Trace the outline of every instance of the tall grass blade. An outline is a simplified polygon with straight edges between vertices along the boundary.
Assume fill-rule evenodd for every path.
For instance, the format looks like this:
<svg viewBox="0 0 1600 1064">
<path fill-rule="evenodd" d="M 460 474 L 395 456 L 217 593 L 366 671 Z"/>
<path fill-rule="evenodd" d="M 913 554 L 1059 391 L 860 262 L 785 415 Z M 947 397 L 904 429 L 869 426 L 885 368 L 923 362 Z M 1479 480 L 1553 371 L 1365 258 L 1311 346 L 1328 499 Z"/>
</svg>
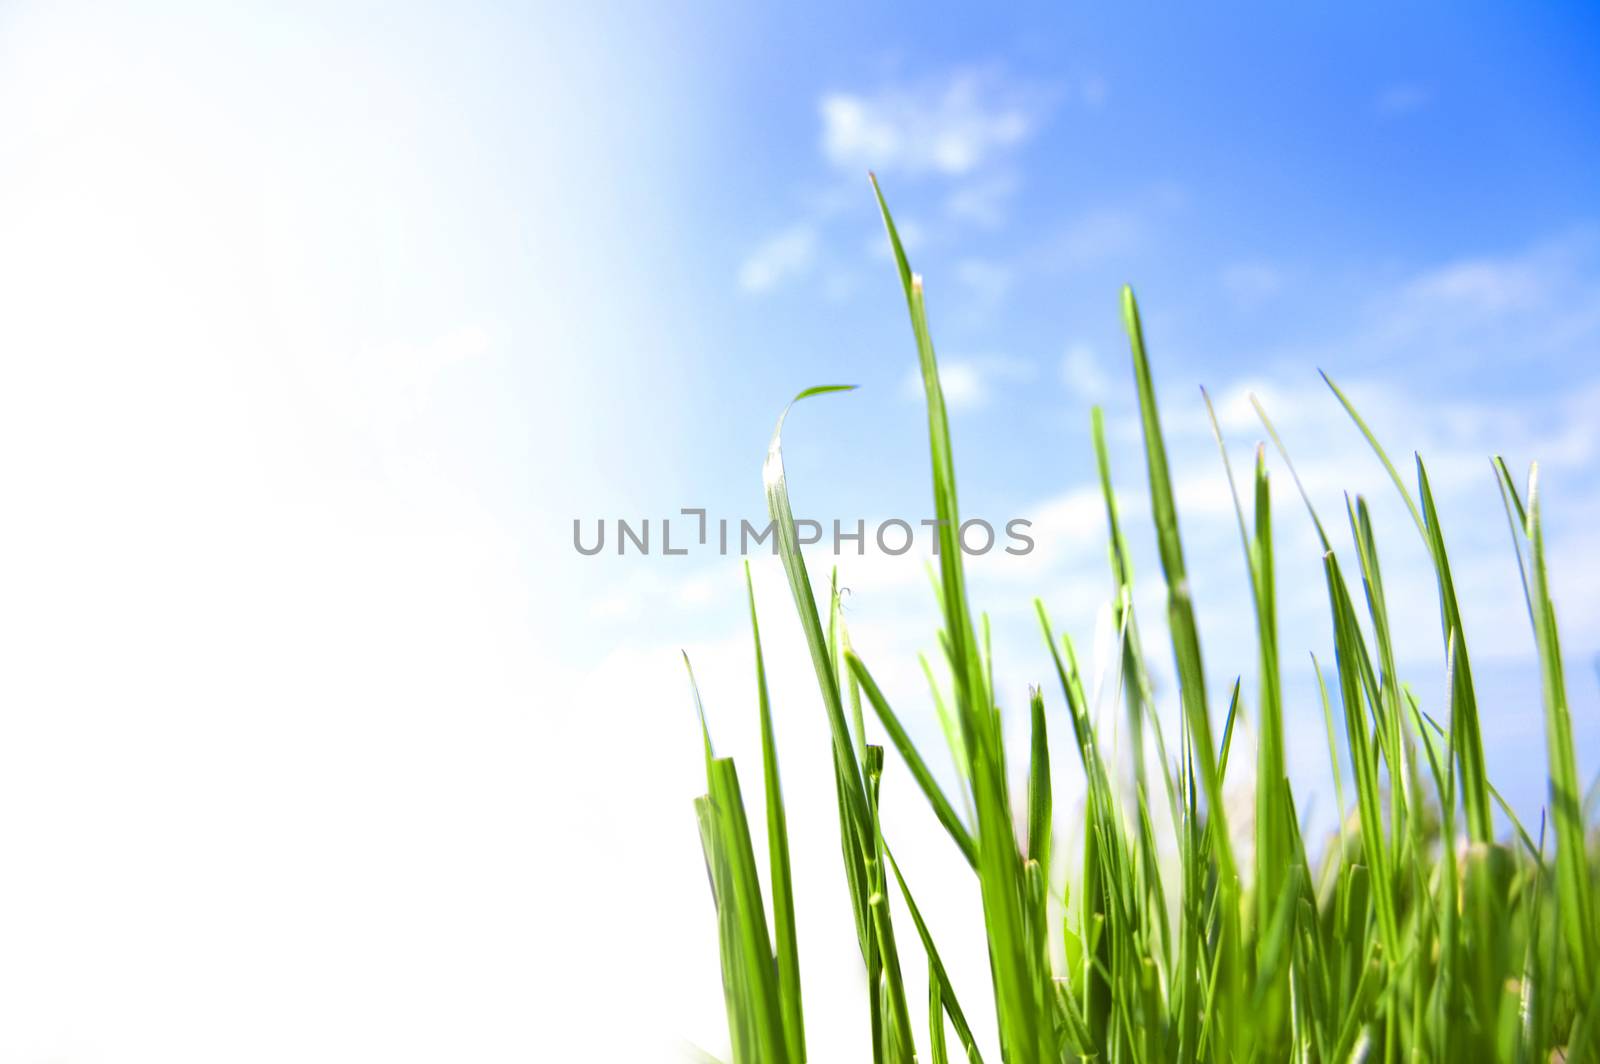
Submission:
<svg viewBox="0 0 1600 1064">
<path fill-rule="evenodd" d="M 977 815 L 978 869 L 1003 1051 L 1018 1060 L 1032 1059 L 1048 1048 L 1036 990 L 1038 975 L 1026 944 L 1023 873 L 1012 824 L 999 717 L 991 698 L 988 671 L 974 632 L 966 592 L 954 463 L 944 399 L 926 313 L 921 278 L 912 273 L 890 212 L 874 177 L 873 186 L 907 303 L 926 397 L 935 507 L 938 524 L 940 587 L 944 628 Z"/>
<path fill-rule="evenodd" d="M 769 877 L 772 896 L 779 999 L 783 1014 L 785 1035 L 790 1059 L 797 1062 L 805 1061 L 804 1028 L 797 937 L 787 824 L 777 761 L 776 748 L 761 640 L 750 568 L 747 560 L 744 566 L 754 648 L 761 735 L 769 856 Z"/>
</svg>

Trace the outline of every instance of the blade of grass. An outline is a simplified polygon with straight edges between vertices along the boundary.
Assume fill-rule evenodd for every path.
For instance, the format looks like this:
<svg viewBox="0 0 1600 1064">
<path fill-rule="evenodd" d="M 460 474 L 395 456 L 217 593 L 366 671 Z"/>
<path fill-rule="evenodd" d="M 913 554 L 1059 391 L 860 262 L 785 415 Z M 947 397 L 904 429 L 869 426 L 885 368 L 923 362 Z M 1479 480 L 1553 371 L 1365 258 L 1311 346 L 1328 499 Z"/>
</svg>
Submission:
<svg viewBox="0 0 1600 1064">
<path fill-rule="evenodd" d="M 1527 511 L 1527 535 L 1529 540 L 1536 641 L 1540 663 L 1545 715 L 1550 802 L 1556 845 L 1556 880 L 1562 926 L 1566 934 L 1578 1000 L 1587 1001 L 1595 985 L 1596 960 L 1600 945 L 1595 939 L 1593 881 L 1587 864 L 1578 775 L 1555 610 L 1550 590 L 1544 540 L 1537 463 L 1530 472 Z"/>
<path fill-rule="evenodd" d="M 998 716 L 991 698 L 987 669 L 976 639 L 966 593 L 955 471 L 944 399 L 928 323 L 921 278 L 912 273 L 903 246 L 875 176 L 871 179 L 908 307 L 926 399 L 938 538 L 941 599 L 963 742 L 968 757 L 977 816 L 978 873 L 986 923 L 1003 1051 L 1024 1059 L 1046 1052 L 1048 1044 L 1033 987 L 1040 974 L 1035 970 L 1025 943 L 1024 886 L 1004 771 L 1004 751 Z"/>
<path fill-rule="evenodd" d="M 937 817 L 955 842 L 970 865 L 977 867 L 977 847 L 970 833 L 953 808 L 864 664 L 854 653 L 847 651 L 845 656 L 849 671 L 859 685 Z"/>
<path fill-rule="evenodd" d="M 1207 706 L 1203 665 L 1180 538 L 1165 449 L 1137 304 L 1132 289 L 1125 286 L 1122 291 L 1122 311 L 1132 351 L 1150 483 L 1152 508 L 1162 566 L 1168 589 L 1168 609 L 1184 717 L 1200 753 L 1199 766 L 1208 807 L 1208 815 L 1223 826 L 1216 832 L 1222 875 L 1232 884 L 1238 878 L 1225 823 L 1225 810 Z"/>
<path fill-rule="evenodd" d="M 1028 858 L 1048 871 L 1050 861 L 1052 820 L 1052 799 L 1050 763 L 1043 696 L 1036 687 L 1030 691 L 1031 729 L 1031 754 L 1028 778 Z"/>
<path fill-rule="evenodd" d="M 1465 681 L 1458 686 L 1465 700 L 1460 709 L 1456 750 L 1460 762 L 1462 790 L 1469 835 L 1474 842 L 1492 843 L 1492 814 L 1486 786 L 1481 734 L 1469 655 L 1441 528 L 1421 456 L 1416 456 L 1421 511 L 1371 429 L 1338 385 L 1324 372 L 1321 376 L 1373 450 L 1402 497 L 1433 561 L 1440 600 L 1441 625 L 1444 642 L 1449 642 L 1451 631 L 1456 633 L 1456 667 Z"/>
<path fill-rule="evenodd" d="M 784 1027 L 790 1059 L 799 1063 L 805 1059 L 803 1013 L 794 904 L 786 814 L 782 795 L 766 675 L 750 567 L 747 560 L 744 566 L 754 648 L 761 735 L 769 852 L 769 876 L 772 895 L 779 998 L 783 1013 Z"/>
<path fill-rule="evenodd" d="M 1291 833 L 1280 788 L 1286 782 L 1281 681 L 1279 673 L 1270 509 L 1270 490 L 1263 449 L 1257 447 L 1254 480 L 1254 529 L 1248 528 L 1222 433 L 1209 394 L 1200 389 L 1226 475 L 1249 575 L 1257 626 L 1260 720 L 1257 748 L 1255 819 L 1255 879 L 1254 883 L 1256 934 L 1260 936 L 1276 929 L 1281 939 L 1260 938 L 1257 951 L 1258 981 L 1255 1000 L 1257 1022 L 1252 1025 L 1259 1050 L 1273 1056 L 1285 1055 L 1289 1038 L 1288 970 L 1278 966 L 1282 956 L 1274 955 L 1269 965 L 1267 947 L 1283 950 L 1293 932 L 1287 922 L 1294 914 Z M 1261 978 L 1275 976 L 1270 994 Z"/>
<path fill-rule="evenodd" d="M 940 1001 L 971 1063 L 980 1064 L 982 1059 L 970 1027 L 960 1006 L 953 986 L 924 919 L 914 900 L 893 855 L 885 846 L 886 861 L 894 876 L 925 951 L 930 967 L 931 981 L 936 982 Z"/>
</svg>

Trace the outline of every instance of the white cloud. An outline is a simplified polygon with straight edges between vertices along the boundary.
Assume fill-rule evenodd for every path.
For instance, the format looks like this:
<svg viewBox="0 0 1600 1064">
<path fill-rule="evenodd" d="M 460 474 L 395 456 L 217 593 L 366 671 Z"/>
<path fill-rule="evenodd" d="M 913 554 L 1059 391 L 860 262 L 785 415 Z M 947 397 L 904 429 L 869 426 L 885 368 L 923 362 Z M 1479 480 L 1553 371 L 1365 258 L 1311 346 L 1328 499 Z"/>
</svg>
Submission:
<svg viewBox="0 0 1600 1064">
<path fill-rule="evenodd" d="M 1344 349 L 1388 357 L 1414 357 L 1421 352 L 1446 352 L 1455 367 L 1493 365 L 1514 356 L 1521 364 L 1559 369 L 1591 356 L 1600 344 L 1600 232 L 1581 228 L 1510 254 L 1468 256 L 1425 271 L 1386 288 L 1364 308 L 1365 331 Z"/>
<path fill-rule="evenodd" d="M 764 241 L 742 264 L 739 271 L 739 285 L 746 292 L 759 293 L 768 292 L 782 283 L 808 274 L 814 266 L 817 255 L 818 236 L 814 226 L 808 223 L 797 223 Z"/>
<path fill-rule="evenodd" d="M 988 385 L 984 373 L 972 362 L 953 360 L 943 360 L 939 368 L 940 383 L 947 407 L 952 410 L 968 409 L 984 405 L 989 397 Z M 921 373 L 913 367 L 903 378 L 902 393 L 908 400 L 920 400 L 925 395 Z"/>
<path fill-rule="evenodd" d="M 824 95 L 818 106 L 823 121 L 822 150 L 829 161 L 841 169 L 960 176 L 970 174 L 1026 140 L 1038 126 L 1038 105 L 992 72 L 965 70 L 942 80 L 888 87 L 871 94 L 836 92 Z"/>
<path fill-rule="evenodd" d="M 1477 259 L 1457 262 L 1421 276 L 1406 288 L 1407 295 L 1418 304 L 1430 304 L 1449 311 L 1497 315 L 1510 311 L 1527 309 L 1537 304 L 1543 290 L 1542 279 L 1534 262 L 1497 259 Z"/>
<path fill-rule="evenodd" d="M 952 410 L 976 409 L 989 403 L 994 383 L 1026 380 L 1032 376 L 1032 367 L 1019 360 L 998 356 L 986 356 L 972 359 L 941 359 L 939 363 L 940 382 L 947 407 Z M 903 377 L 902 394 L 908 400 L 922 401 L 925 393 L 920 371 L 914 367 Z"/>
</svg>

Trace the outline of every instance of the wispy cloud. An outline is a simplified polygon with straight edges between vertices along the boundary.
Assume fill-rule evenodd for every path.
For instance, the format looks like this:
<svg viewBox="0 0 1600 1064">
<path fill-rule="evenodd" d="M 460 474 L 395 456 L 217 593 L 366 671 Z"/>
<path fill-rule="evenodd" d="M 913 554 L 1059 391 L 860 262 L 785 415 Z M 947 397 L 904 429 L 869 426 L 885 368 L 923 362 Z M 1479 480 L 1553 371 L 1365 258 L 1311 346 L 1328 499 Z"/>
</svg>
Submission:
<svg viewBox="0 0 1600 1064">
<path fill-rule="evenodd" d="M 955 224 L 991 230 L 1004 226 L 1020 183 L 1016 171 L 1016 150 L 1037 133 L 1053 101 L 1064 97 L 1061 88 L 1046 89 L 1015 81 L 997 66 L 959 68 L 948 73 L 882 83 L 876 89 L 826 92 L 818 100 L 820 156 L 831 176 L 825 190 L 800 210 L 796 221 L 755 248 L 738 268 L 739 286 L 748 293 L 766 293 L 785 283 L 821 274 L 826 299 L 846 300 L 856 287 L 849 275 L 848 258 L 830 254 L 825 238 L 847 199 L 840 190 L 840 177 L 847 174 L 853 184 L 865 170 L 931 183 L 933 196 L 920 220 L 902 213 L 896 222 L 906 249 L 914 251 L 931 230 L 942 231 Z M 1008 283 L 993 271 L 982 275 L 969 270 L 964 281 L 991 307 Z M 1104 97 L 1104 82 L 1089 78 L 1066 95 L 1090 108 Z M 880 238 L 868 244 L 870 257 L 884 257 L 888 251 Z"/>
<path fill-rule="evenodd" d="M 947 359 L 939 368 L 939 377 L 946 404 L 951 410 L 968 409 L 984 405 L 989 399 L 988 385 L 983 371 L 974 363 Z M 923 384 L 920 373 L 914 368 L 908 371 L 903 379 L 901 391 L 905 399 L 914 401 L 923 397 Z"/>
<path fill-rule="evenodd" d="M 1505 364 L 1507 360 L 1564 371 L 1593 358 L 1600 345 L 1600 231 L 1582 227 L 1514 253 L 1465 257 L 1424 271 L 1387 288 L 1364 308 L 1369 327 L 1360 349 L 1379 354 L 1414 356 L 1422 352 L 1447 352 L 1456 365 Z"/>
<path fill-rule="evenodd" d="M 816 262 L 818 239 L 816 229 L 809 223 L 797 223 L 767 239 L 746 258 L 739 270 L 739 284 L 742 289 L 751 293 L 764 293 L 786 281 L 803 276 L 810 272 Z"/>
<path fill-rule="evenodd" d="M 853 171 L 867 169 L 912 175 L 935 173 L 955 177 L 972 174 L 1027 140 L 1038 127 L 1043 103 L 1033 94 L 1020 89 L 992 70 L 960 70 L 949 77 L 886 87 L 870 93 L 829 92 L 820 99 L 823 154 L 834 166 Z"/>
<path fill-rule="evenodd" d="M 969 180 L 957 186 L 945 199 L 945 214 L 953 220 L 970 223 L 986 229 L 998 228 L 1007 220 L 1011 203 L 1020 185 L 1016 175 L 1005 173 Z"/>
<path fill-rule="evenodd" d="M 1062 379 L 1070 392 L 1090 402 L 1100 402 L 1110 391 L 1110 381 L 1099 358 L 1089 346 L 1079 343 L 1069 347 L 1062 361 L 1061 372 Z"/>
<path fill-rule="evenodd" d="M 1476 314 L 1499 315 L 1536 306 L 1546 289 L 1538 264 L 1525 259 L 1516 260 L 1486 258 L 1458 261 L 1420 276 L 1405 289 L 1412 302 Z"/>
<path fill-rule="evenodd" d="M 939 367 L 939 376 L 946 404 L 952 410 L 969 410 L 986 406 L 991 399 L 996 385 L 1027 380 L 1033 376 L 1033 367 L 1024 361 L 1002 356 L 981 356 L 973 358 L 941 359 Z M 920 371 L 913 366 L 903 378 L 901 389 L 903 397 L 912 401 L 921 401 L 925 395 Z"/>
</svg>

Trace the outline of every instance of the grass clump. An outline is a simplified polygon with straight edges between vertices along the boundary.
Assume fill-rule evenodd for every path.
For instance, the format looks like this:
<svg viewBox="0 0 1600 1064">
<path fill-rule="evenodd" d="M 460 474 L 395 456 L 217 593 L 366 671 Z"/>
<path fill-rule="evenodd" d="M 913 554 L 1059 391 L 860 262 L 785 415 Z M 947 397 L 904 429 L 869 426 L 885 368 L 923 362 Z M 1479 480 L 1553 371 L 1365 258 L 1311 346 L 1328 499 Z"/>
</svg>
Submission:
<svg viewBox="0 0 1600 1064">
<path fill-rule="evenodd" d="M 1151 369 L 1133 292 L 1122 290 L 1180 703 L 1178 735 L 1166 737 L 1156 716 L 1099 409 L 1091 421 L 1111 547 L 1117 678 L 1136 750 L 1151 736 L 1162 772 L 1150 781 L 1137 757 L 1129 797 L 1100 749 L 1075 648 L 1035 603 L 1060 688 L 1058 710 L 1040 689 L 1031 690 L 1025 810 L 1014 809 L 985 624 L 975 626 L 966 588 L 952 445 L 923 296 L 881 194 L 877 195 L 907 304 L 926 398 L 938 536 L 939 640 L 953 679 L 949 701 L 933 692 L 963 792 L 952 802 L 850 643 L 839 617 L 837 587 L 819 610 L 791 515 L 777 424 L 763 469 L 768 505 L 830 727 L 843 862 L 866 983 L 874 1064 L 918 1060 L 983 1059 L 935 943 L 878 820 L 884 747 L 866 742 L 865 702 L 978 881 L 1001 1058 L 1011 1064 L 1053 1061 L 1591 1061 L 1600 1059 L 1600 928 L 1595 911 L 1598 856 L 1588 846 L 1540 514 L 1537 466 L 1522 493 L 1501 460 L 1495 462 L 1539 656 L 1548 758 L 1549 816 L 1533 838 L 1485 777 L 1478 704 L 1443 532 L 1420 457 L 1413 492 L 1338 386 L 1327 383 L 1389 472 L 1427 549 L 1438 591 L 1448 704 L 1442 722 L 1424 710 L 1397 674 L 1377 544 L 1364 498 L 1346 500 L 1354 553 L 1340 556 L 1304 490 L 1300 492 L 1321 541 L 1334 651 L 1334 690 L 1322 695 L 1342 822 L 1338 841 L 1313 861 L 1303 840 L 1285 762 L 1269 472 L 1260 448 L 1243 497 L 1227 466 L 1253 598 L 1258 654 L 1256 788 L 1249 890 L 1227 829 L 1223 791 L 1241 695 L 1237 682 L 1225 710 L 1210 703 Z M 799 1064 L 806 1059 L 790 856 L 764 667 L 752 593 L 771 902 L 764 896 L 737 772 L 705 736 L 708 793 L 696 803 L 718 921 L 727 1011 L 735 1064 Z M 1045 719 L 1065 711 L 1087 788 L 1081 816 L 1056 824 Z M 908 1003 L 893 912 L 909 918 L 929 973 L 926 1014 Z M 1079 849 L 1070 906 L 1049 905 L 1050 870 L 1065 845 Z M 1353 811 L 1345 805 L 1336 732 L 1342 725 L 1356 790 Z M 1151 816 L 1161 802 L 1178 838 L 1158 839 Z M 1515 828 L 1509 842 L 1493 837 L 1496 804 Z M 1273 424 L 1256 408 L 1291 477 L 1294 468 Z"/>
</svg>

